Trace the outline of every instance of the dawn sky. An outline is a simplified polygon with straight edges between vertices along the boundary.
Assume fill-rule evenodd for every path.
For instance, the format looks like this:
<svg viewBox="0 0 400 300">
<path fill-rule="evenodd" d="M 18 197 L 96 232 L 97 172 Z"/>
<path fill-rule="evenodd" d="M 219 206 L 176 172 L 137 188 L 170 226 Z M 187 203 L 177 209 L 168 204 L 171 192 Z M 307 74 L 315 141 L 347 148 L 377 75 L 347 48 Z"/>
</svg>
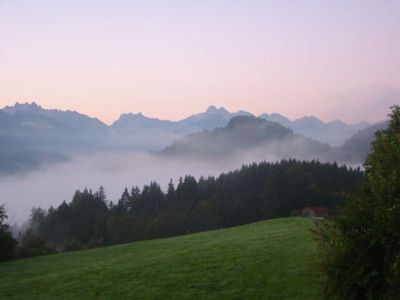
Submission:
<svg viewBox="0 0 400 300">
<path fill-rule="evenodd" d="M 77 110 L 110 123 L 124 112 L 142 112 L 146 115 L 169 119 L 178 119 L 203 110 L 209 105 L 223 106 L 232 111 L 243 109 L 256 114 L 278 112 L 291 118 L 315 115 L 327 121 L 337 118 L 356 123 L 361 120 L 376 121 L 384 118 L 390 105 L 400 103 L 400 0 L 310 1 L 207 1 L 86 1 L 0 0 L 0 107 L 18 102 L 35 101 L 45 107 Z"/>
</svg>

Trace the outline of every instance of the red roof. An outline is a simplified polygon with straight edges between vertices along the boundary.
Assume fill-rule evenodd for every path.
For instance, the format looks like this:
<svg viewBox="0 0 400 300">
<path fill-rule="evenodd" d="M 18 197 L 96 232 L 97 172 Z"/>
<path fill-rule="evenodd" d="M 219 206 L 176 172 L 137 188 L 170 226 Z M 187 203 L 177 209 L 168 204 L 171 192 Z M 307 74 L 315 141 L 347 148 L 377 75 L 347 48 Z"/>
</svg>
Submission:
<svg viewBox="0 0 400 300">
<path fill-rule="evenodd" d="M 310 210 L 315 214 L 324 214 L 328 213 L 328 209 L 327 209 L 324 207 L 310 207 Z"/>
</svg>

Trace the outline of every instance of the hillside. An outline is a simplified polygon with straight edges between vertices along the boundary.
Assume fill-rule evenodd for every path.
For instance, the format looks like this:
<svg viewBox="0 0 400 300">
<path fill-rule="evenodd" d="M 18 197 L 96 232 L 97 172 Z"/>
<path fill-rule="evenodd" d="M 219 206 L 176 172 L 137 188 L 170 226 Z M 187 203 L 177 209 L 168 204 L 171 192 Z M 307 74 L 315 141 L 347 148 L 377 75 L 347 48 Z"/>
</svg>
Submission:
<svg viewBox="0 0 400 300">
<path fill-rule="evenodd" d="M 376 131 L 385 128 L 385 122 L 380 123 L 361 129 L 345 141 L 344 145 L 337 147 L 332 147 L 297 133 L 293 130 L 275 121 L 269 121 L 264 118 L 249 116 L 238 116 L 231 119 L 226 127 L 213 129 L 189 135 L 175 141 L 159 153 L 168 157 L 177 157 L 208 161 L 223 162 L 234 161 L 244 163 L 254 161 L 287 159 L 292 158 L 304 160 L 311 160 L 316 159 L 324 162 L 335 161 L 341 164 L 359 165 L 363 164 L 371 147 L 371 143 L 374 139 Z"/>
<path fill-rule="evenodd" d="M 219 161 L 224 160 L 228 161 L 233 160 L 247 163 L 246 158 L 248 158 L 252 161 L 288 159 L 287 158 L 305 159 L 309 160 L 314 159 L 326 160 L 331 150 L 330 146 L 307 138 L 298 134 L 276 122 L 268 121 L 263 119 L 250 116 L 239 116 L 231 119 L 226 127 L 220 128 L 190 135 L 176 141 L 161 152 L 162 155 L 185 157 L 192 159 L 206 160 L 215 159 Z"/>
<path fill-rule="evenodd" d="M 317 250 L 308 229 L 312 224 L 309 219 L 292 218 L 270 220 L 233 228 L 165 239 L 148 241 L 83 251 L 20 260 L 0 264 L 0 299 L 122 299 L 300 299 L 317 299 L 322 284 L 323 276 L 318 270 Z"/>
<path fill-rule="evenodd" d="M 385 129 L 387 125 L 385 121 L 360 130 L 351 137 L 345 141 L 343 145 L 334 149 L 334 155 L 335 159 L 339 161 L 343 161 L 352 164 L 358 164 L 366 160 L 367 156 L 371 149 L 371 144 L 375 137 L 375 133 L 379 130 Z"/>
</svg>

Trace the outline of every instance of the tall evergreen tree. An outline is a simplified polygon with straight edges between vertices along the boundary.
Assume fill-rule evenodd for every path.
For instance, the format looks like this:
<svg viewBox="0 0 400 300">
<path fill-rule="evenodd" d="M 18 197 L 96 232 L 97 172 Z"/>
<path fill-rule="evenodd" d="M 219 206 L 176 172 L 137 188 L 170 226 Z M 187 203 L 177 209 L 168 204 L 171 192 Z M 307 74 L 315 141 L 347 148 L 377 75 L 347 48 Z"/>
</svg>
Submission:
<svg viewBox="0 0 400 300">
<path fill-rule="evenodd" d="M 168 205 L 172 205 L 175 195 L 176 191 L 175 190 L 174 184 L 171 178 L 168 184 L 166 198 Z"/>
<path fill-rule="evenodd" d="M 127 188 L 125 188 L 123 193 L 122 193 L 121 197 L 118 202 L 117 206 L 120 213 L 128 213 L 131 209 L 131 197 Z"/>
<path fill-rule="evenodd" d="M 17 241 L 13 238 L 11 233 L 9 231 L 9 226 L 6 222 L 6 221 L 8 217 L 6 213 L 5 207 L 4 203 L 3 205 L 0 205 L 0 261 L 9 260 L 14 258 L 16 249 Z"/>
</svg>

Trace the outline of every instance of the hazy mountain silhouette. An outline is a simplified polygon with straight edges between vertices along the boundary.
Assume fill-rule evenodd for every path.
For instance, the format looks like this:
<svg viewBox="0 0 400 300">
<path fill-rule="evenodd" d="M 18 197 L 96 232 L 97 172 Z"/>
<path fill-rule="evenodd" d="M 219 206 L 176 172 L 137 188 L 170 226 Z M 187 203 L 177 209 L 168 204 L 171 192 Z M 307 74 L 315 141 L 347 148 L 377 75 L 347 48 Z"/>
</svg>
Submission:
<svg viewBox="0 0 400 300">
<path fill-rule="evenodd" d="M 345 162 L 349 164 L 359 164 L 365 162 L 367 156 L 371 149 L 371 144 L 375 137 L 375 133 L 379 130 L 386 128 L 387 124 L 386 122 L 383 122 L 370 126 L 359 131 L 351 137 L 345 141 L 343 145 L 334 149 L 334 156 L 336 160 Z"/>
<path fill-rule="evenodd" d="M 162 120 L 155 118 L 149 118 L 140 113 L 136 114 L 130 113 L 121 115 L 120 118 L 111 125 L 113 132 L 124 137 L 124 146 L 145 150 L 160 150 L 173 142 L 173 141 L 189 134 L 199 132 L 205 129 L 212 129 L 226 126 L 230 118 L 240 115 L 251 115 L 250 113 L 242 111 L 231 113 L 221 107 L 219 109 L 214 106 L 210 106 L 206 112 L 196 114 L 184 119 L 177 121 Z"/>
<path fill-rule="evenodd" d="M 160 149 L 169 144 L 174 140 L 189 134 L 199 132 L 205 129 L 209 130 L 226 126 L 231 118 L 238 116 L 253 116 L 247 111 L 229 112 L 224 107 L 218 108 L 211 106 L 205 112 L 199 113 L 178 121 L 170 121 L 147 117 L 142 114 L 124 114 L 111 126 L 113 130 L 121 134 L 130 134 L 130 138 L 142 141 L 141 145 L 154 150 Z M 334 146 L 339 146 L 347 139 L 359 130 L 371 125 L 364 122 L 352 125 L 347 124 L 339 120 L 325 123 L 313 116 L 301 118 L 293 121 L 277 113 L 267 114 L 264 113 L 259 116 L 260 118 L 277 122 L 306 137 Z M 148 132 L 155 137 L 149 142 L 142 136 Z"/>
<path fill-rule="evenodd" d="M 175 142 L 159 153 L 163 156 L 172 157 L 183 157 L 189 159 L 203 160 L 228 161 L 232 159 L 239 160 L 243 159 L 245 163 L 249 157 L 254 161 L 286 159 L 291 158 L 308 160 L 315 159 L 322 161 L 335 161 L 346 164 L 359 165 L 363 164 L 371 148 L 371 143 L 374 139 L 375 131 L 385 128 L 385 123 L 381 123 L 359 130 L 340 147 L 335 147 L 307 138 L 280 124 L 260 118 L 243 116 L 231 118 L 226 127 L 189 135 Z"/>
<path fill-rule="evenodd" d="M 15 106 L 7 107 L 0 111 L 0 141 L 1 145 L 0 154 L 0 171 L 11 172 L 35 168 L 44 163 L 50 163 L 67 160 L 71 154 L 90 151 L 97 151 L 100 146 L 105 148 L 104 142 L 109 134 L 109 129 L 107 125 L 97 120 L 76 112 L 55 110 L 47 110 L 34 103 L 30 104 L 16 104 Z"/>
<path fill-rule="evenodd" d="M 275 121 L 291 129 L 296 133 L 298 133 L 315 140 L 334 146 L 338 146 L 343 144 L 345 140 L 349 138 L 359 130 L 370 126 L 370 123 L 362 122 L 356 124 L 350 125 L 338 120 L 325 123 L 313 116 L 309 116 L 291 121 L 285 117 L 278 114 L 263 114 L 258 117 L 271 121 Z"/>
<path fill-rule="evenodd" d="M 176 141 L 171 145 L 165 148 L 160 154 L 166 156 L 175 156 L 184 157 L 192 159 L 216 159 L 221 160 L 240 159 L 244 157 L 250 157 L 255 160 L 270 159 L 295 158 L 304 159 L 324 159 L 332 151 L 330 146 L 307 138 L 295 133 L 290 129 L 276 122 L 273 122 L 251 116 L 239 116 L 231 119 L 225 127 L 193 134 Z"/>
<path fill-rule="evenodd" d="M 264 143 L 267 137 L 259 132 L 266 129 L 271 135 L 273 131 L 285 132 L 292 137 L 286 149 L 282 149 L 275 145 L 276 149 L 268 149 L 272 154 L 280 153 L 279 157 L 295 154 L 299 157 L 310 158 L 314 155 L 320 154 L 320 149 L 326 149 L 327 145 L 320 143 L 329 141 L 334 145 L 349 138 L 358 128 L 368 126 L 367 122 L 354 125 L 348 125 L 340 121 L 325 123 L 314 117 L 307 117 L 292 121 L 278 114 L 262 114 L 259 119 L 251 118 L 252 114 L 246 111 L 230 112 L 222 107 L 218 108 L 211 106 L 204 112 L 193 115 L 178 121 L 161 120 L 156 118 L 149 118 L 140 113 L 136 114 L 131 113 L 123 114 L 110 127 L 99 120 L 74 111 L 65 111 L 53 109 L 45 109 L 35 103 L 18 104 L 13 106 L 8 106 L 0 110 L 0 172 L 10 172 L 36 168 L 42 164 L 68 160 L 72 155 L 109 151 L 159 151 L 172 144 L 169 149 L 176 147 L 183 149 L 182 141 L 190 141 L 194 136 L 185 139 L 181 138 L 198 132 L 200 137 L 207 140 L 207 144 L 203 144 L 203 148 L 218 146 L 210 139 L 220 139 L 223 135 L 226 143 L 232 142 L 228 137 L 224 135 L 226 130 L 232 130 L 232 139 L 236 139 L 236 144 L 231 143 L 231 147 L 237 147 L 239 152 L 242 148 L 255 146 Z M 341 148 L 335 149 L 335 157 L 354 161 L 351 151 L 356 151 L 357 147 L 350 147 L 349 143 Z M 245 131 L 242 122 L 246 123 L 255 132 Z M 232 151 L 232 149 L 214 148 L 208 151 Z M 276 121 L 273 125 L 269 122 L 265 123 L 261 122 L 261 118 L 270 121 Z M 267 138 L 273 141 L 277 140 L 278 136 L 274 135 Z M 213 133 L 200 133 L 204 131 L 211 131 L 220 128 Z M 293 131 L 288 131 L 282 127 L 289 127 Z M 248 118 L 234 118 L 239 116 Z M 317 141 L 312 141 L 309 136 Z M 303 147 L 297 147 L 299 143 Z"/>
<path fill-rule="evenodd" d="M 90 134 L 108 131 L 108 126 L 95 118 L 91 118 L 83 114 L 73 111 L 67 111 L 52 109 L 44 109 L 35 103 L 25 103 L 23 104 L 17 103 L 13 106 L 7 106 L 1 110 L 2 112 L 8 115 L 27 129 L 29 128 L 32 130 L 38 129 L 37 132 L 40 130 L 54 130 L 68 132 L 79 130 L 79 134 L 88 133 Z"/>
</svg>

